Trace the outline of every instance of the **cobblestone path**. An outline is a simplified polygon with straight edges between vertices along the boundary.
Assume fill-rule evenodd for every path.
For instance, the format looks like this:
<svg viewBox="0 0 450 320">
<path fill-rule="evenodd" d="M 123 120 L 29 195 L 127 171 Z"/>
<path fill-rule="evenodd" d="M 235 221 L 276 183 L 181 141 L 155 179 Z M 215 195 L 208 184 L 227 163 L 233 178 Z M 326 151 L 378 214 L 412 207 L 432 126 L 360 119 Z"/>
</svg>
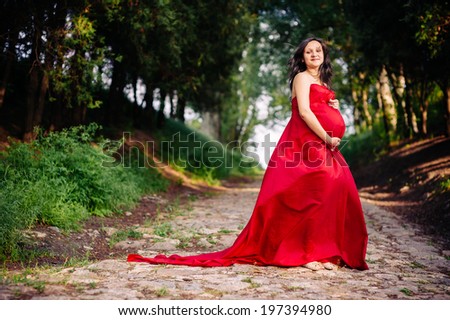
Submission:
<svg viewBox="0 0 450 320">
<path fill-rule="evenodd" d="M 236 265 L 231 267 L 211 268 L 153 265 L 142 263 L 127 263 L 124 259 L 106 260 L 83 266 L 63 269 L 46 269 L 29 275 L 30 281 L 44 286 L 11 286 L 0 290 L 0 298 L 12 299 L 19 294 L 28 294 L 31 299 L 446 299 L 450 299 L 449 252 L 441 250 L 414 227 L 403 222 L 396 216 L 369 203 L 363 199 L 363 205 L 369 232 L 369 242 L 367 260 L 370 269 L 364 272 L 344 268 L 334 271 L 323 270 L 314 272 L 302 267 L 293 268 L 263 267 L 248 265 Z M 149 256 L 161 253 L 189 254 L 216 251 L 230 246 L 247 221 L 255 203 L 261 180 L 229 189 L 220 193 L 200 198 L 192 202 L 165 223 L 150 227 L 140 226 L 138 230 L 143 233 L 142 239 L 122 241 L 116 245 Z"/>
</svg>

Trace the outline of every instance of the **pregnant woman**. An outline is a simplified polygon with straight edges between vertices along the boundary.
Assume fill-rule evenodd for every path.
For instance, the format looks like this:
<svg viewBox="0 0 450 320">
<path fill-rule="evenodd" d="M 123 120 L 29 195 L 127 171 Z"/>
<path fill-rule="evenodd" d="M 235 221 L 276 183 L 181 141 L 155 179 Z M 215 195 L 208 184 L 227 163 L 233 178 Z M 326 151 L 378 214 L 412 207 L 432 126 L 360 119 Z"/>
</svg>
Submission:
<svg viewBox="0 0 450 320">
<path fill-rule="evenodd" d="M 351 268 L 363 270 L 368 269 L 365 259 L 368 237 L 360 201 L 353 178 L 348 166 L 338 148 L 345 129 L 345 124 L 339 110 L 339 102 L 331 88 L 332 69 L 327 47 L 321 39 L 309 38 L 302 41 L 289 61 L 290 69 L 290 84 L 292 95 L 292 115 L 270 159 L 252 215 L 248 223 L 231 247 L 222 251 L 191 256 L 172 255 L 168 257 L 161 255 L 151 258 L 133 254 L 128 256 L 128 262 L 145 262 L 155 264 L 170 264 L 211 267 L 228 266 L 235 264 L 248 264 L 290 267 L 302 266 L 315 271 L 322 269 L 332 270 L 345 265 Z"/>
</svg>

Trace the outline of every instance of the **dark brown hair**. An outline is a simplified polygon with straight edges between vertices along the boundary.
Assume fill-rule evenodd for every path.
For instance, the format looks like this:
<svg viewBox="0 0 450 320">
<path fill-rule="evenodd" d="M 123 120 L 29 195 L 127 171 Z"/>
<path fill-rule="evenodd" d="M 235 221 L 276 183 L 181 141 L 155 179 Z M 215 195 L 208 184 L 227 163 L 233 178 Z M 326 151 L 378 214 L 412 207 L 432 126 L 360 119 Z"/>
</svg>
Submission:
<svg viewBox="0 0 450 320">
<path fill-rule="evenodd" d="M 290 70 L 289 75 L 289 80 L 290 88 L 292 91 L 293 82 L 294 78 L 298 73 L 306 70 L 306 65 L 304 61 L 304 51 L 309 42 L 313 41 L 317 41 L 321 44 L 324 56 L 324 60 L 322 64 L 319 69 L 320 78 L 321 82 L 331 89 L 331 79 L 333 74 L 332 69 L 331 62 L 329 56 L 329 52 L 328 48 L 322 39 L 314 37 L 310 37 L 302 41 L 299 45 L 295 51 L 294 55 L 289 59 L 288 65 Z"/>
</svg>

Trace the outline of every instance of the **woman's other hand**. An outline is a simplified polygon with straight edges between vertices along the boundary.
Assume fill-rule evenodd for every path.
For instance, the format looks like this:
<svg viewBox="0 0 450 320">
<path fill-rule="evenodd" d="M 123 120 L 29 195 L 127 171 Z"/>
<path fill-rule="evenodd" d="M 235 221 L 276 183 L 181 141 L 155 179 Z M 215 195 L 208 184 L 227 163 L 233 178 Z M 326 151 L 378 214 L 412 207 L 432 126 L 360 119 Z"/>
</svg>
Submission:
<svg viewBox="0 0 450 320">
<path fill-rule="evenodd" d="M 331 150 L 333 150 L 340 145 L 341 139 L 337 137 L 332 137 L 329 142 L 329 143 Z"/>
<path fill-rule="evenodd" d="M 328 103 L 328 105 L 336 109 L 339 109 L 339 100 L 337 99 L 330 99 Z"/>
</svg>

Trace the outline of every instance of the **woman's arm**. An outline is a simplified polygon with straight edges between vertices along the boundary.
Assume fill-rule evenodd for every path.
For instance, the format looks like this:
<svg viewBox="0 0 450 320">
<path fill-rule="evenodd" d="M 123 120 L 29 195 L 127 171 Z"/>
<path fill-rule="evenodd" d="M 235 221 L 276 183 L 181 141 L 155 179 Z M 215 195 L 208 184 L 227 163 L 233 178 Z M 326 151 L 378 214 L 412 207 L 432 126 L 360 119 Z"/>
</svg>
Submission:
<svg viewBox="0 0 450 320">
<path fill-rule="evenodd" d="M 300 73 L 295 76 L 293 82 L 293 90 L 297 99 L 299 111 L 301 117 L 312 131 L 320 138 L 328 144 L 333 148 L 339 145 L 340 139 L 336 137 L 330 137 L 320 123 L 317 118 L 315 114 L 311 111 L 309 98 L 311 82 L 308 76 L 304 73 Z"/>
</svg>

